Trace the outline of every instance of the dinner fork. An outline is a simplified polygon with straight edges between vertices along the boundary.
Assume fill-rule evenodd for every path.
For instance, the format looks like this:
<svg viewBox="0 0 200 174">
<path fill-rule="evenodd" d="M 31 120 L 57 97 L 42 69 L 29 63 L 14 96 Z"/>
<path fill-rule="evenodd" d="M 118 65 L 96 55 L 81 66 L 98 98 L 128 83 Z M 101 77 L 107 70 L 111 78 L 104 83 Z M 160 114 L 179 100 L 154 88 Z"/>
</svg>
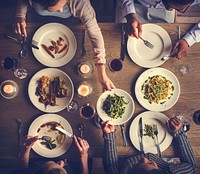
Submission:
<svg viewBox="0 0 200 174">
<path fill-rule="evenodd" d="M 142 40 L 143 40 L 144 44 L 151 49 L 155 48 L 154 47 L 154 45 L 148 41 L 142 38 L 142 37 L 138 37 Z"/>
<path fill-rule="evenodd" d="M 153 128 L 155 137 L 154 138 L 157 149 L 159 157 L 163 156 L 162 155 L 159 144 L 158 139 L 158 132 L 157 125 L 153 124 Z"/>
</svg>

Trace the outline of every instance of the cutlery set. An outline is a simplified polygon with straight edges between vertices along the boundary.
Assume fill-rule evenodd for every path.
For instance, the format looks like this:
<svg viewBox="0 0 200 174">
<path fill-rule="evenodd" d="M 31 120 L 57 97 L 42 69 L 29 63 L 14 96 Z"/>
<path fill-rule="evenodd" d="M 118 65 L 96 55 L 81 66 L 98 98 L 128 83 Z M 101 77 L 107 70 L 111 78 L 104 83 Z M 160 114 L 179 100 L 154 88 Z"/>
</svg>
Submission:
<svg viewBox="0 0 200 174">
<path fill-rule="evenodd" d="M 143 130 L 143 124 L 142 117 L 140 117 L 139 122 L 139 136 L 140 146 L 140 150 L 143 154 L 144 153 L 144 149 L 143 138 L 144 135 Z M 155 143 L 159 157 L 162 157 L 162 153 L 161 152 L 159 143 L 158 138 L 158 132 L 157 125 L 155 124 L 153 124 L 153 129 L 155 137 L 154 138 Z"/>
</svg>

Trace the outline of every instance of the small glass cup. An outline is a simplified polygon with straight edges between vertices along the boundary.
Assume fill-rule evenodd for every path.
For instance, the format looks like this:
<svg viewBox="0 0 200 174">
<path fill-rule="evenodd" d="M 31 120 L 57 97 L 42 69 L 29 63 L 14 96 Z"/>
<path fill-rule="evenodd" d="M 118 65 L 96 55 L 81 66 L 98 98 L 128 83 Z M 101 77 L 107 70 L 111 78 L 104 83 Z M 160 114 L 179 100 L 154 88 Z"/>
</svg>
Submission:
<svg viewBox="0 0 200 174">
<path fill-rule="evenodd" d="M 193 118 L 194 122 L 198 125 L 200 125 L 200 110 L 198 110 L 194 113 Z"/>
<path fill-rule="evenodd" d="M 79 96 L 80 98 L 89 96 L 92 92 L 93 88 L 92 88 L 91 84 L 85 81 L 84 81 L 80 83 L 77 89 L 78 98 Z"/>
<path fill-rule="evenodd" d="M 13 71 L 19 66 L 19 62 L 15 57 L 9 56 L 5 58 L 4 58 L 1 63 L 1 67 L 2 66 L 4 70 Z"/>
<path fill-rule="evenodd" d="M 79 63 L 78 66 L 78 75 L 82 78 L 87 78 L 91 77 L 93 70 L 93 66 L 91 62 L 89 61 L 83 61 Z"/>
<path fill-rule="evenodd" d="M 180 65 L 176 67 L 176 71 L 179 75 L 183 76 L 195 71 L 195 67 L 191 65 Z"/>
<path fill-rule="evenodd" d="M 109 67 L 112 72 L 116 72 L 121 70 L 123 66 L 123 65 L 122 61 L 118 58 L 115 58 L 111 60 L 108 65 L 109 65 Z"/>
<path fill-rule="evenodd" d="M 95 107 L 89 103 L 87 103 L 83 105 L 80 107 L 80 116 L 85 119 L 90 119 L 94 117 L 96 112 Z"/>
<path fill-rule="evenodd" d="M 18 79 L 23 79 L 27 77 L 28 74 L 26 69 L 20 68 L 18 70 L 17 68 L 14 72 L 15 77 L 20 78 Z"/>
<path fill-rule="evenodd" d="M 192 122 L 192 118 L 185 113 L 177 113 L 172 115 L 174 116 L 172 117 L 175 117 L 179 119 L 179 120 L 183 125 L 183 130 L 186 132 L 190 130 L 190 123 Z"/>
<path fill-rule="evenodd" d="M 67 107 L 68 112 L 71 112 L 72 113 L 77 111 L 79 107 L 77 102 L 75 101 L 71 101 Z"/>
<path fill-rule="evenodd" d="M 7 80 L 3 82 L 0 87 L 0 92 L 3 97 L 7 99 L 11 99 L 14 98 L 18 95 L 19 91 L 19 87 L 17 83 L 11 80 Z"/>
</svg>

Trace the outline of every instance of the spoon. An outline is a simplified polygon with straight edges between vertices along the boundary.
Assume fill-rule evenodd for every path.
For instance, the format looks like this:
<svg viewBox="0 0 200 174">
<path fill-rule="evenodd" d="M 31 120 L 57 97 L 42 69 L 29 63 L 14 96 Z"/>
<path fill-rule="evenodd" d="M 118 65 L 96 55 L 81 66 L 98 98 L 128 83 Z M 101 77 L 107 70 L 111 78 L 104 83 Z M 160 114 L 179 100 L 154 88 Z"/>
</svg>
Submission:
<svg viewBox="0 0 200 174">
<path fill-rule="evenodd" d="M 83 131 L 84 133 L 85 126 L 83 122 L 81 122 L 78 127 L 78 129 L 80 133 L 80 138 L 83 138 Z"/>
<path fill-rule="evenodd" d="M 24 48 L 25 38 L 23 35 L 23 38 L 20 43 L 21 45 L 21 51 L 20 49 L 19 54 L 20 58 L 26 58 L 27 56 L 27 52 Z"/>
</svg>

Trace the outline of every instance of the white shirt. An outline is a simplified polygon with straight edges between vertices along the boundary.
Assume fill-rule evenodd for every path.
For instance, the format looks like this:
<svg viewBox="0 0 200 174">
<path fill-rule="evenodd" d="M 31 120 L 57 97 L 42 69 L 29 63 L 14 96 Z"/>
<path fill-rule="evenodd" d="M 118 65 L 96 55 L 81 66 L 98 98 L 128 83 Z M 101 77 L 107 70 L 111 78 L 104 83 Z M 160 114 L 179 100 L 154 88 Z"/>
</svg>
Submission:
<svg viewBox="0 0 200 174">
<path fill-rule="evenodd" d="M 200 42 L 200 21 L 182 38 L 186 40 L 189 46 L 191 46 L 195 43 Z M 134 4 L 134 0 L 118 0 L 118 2 L 121 8 L 123 17 L 131 13 L 136 13 L 135 7 Z M 165 8 L 165 7 L 161 0 L 137 0 L 139 3 L 146 7 L 151 8 Z M 191 6 L 195 5 L 199 5 L 200 8 L 200 0 L 195 0 L 191 5 Z"/>
</svg>

